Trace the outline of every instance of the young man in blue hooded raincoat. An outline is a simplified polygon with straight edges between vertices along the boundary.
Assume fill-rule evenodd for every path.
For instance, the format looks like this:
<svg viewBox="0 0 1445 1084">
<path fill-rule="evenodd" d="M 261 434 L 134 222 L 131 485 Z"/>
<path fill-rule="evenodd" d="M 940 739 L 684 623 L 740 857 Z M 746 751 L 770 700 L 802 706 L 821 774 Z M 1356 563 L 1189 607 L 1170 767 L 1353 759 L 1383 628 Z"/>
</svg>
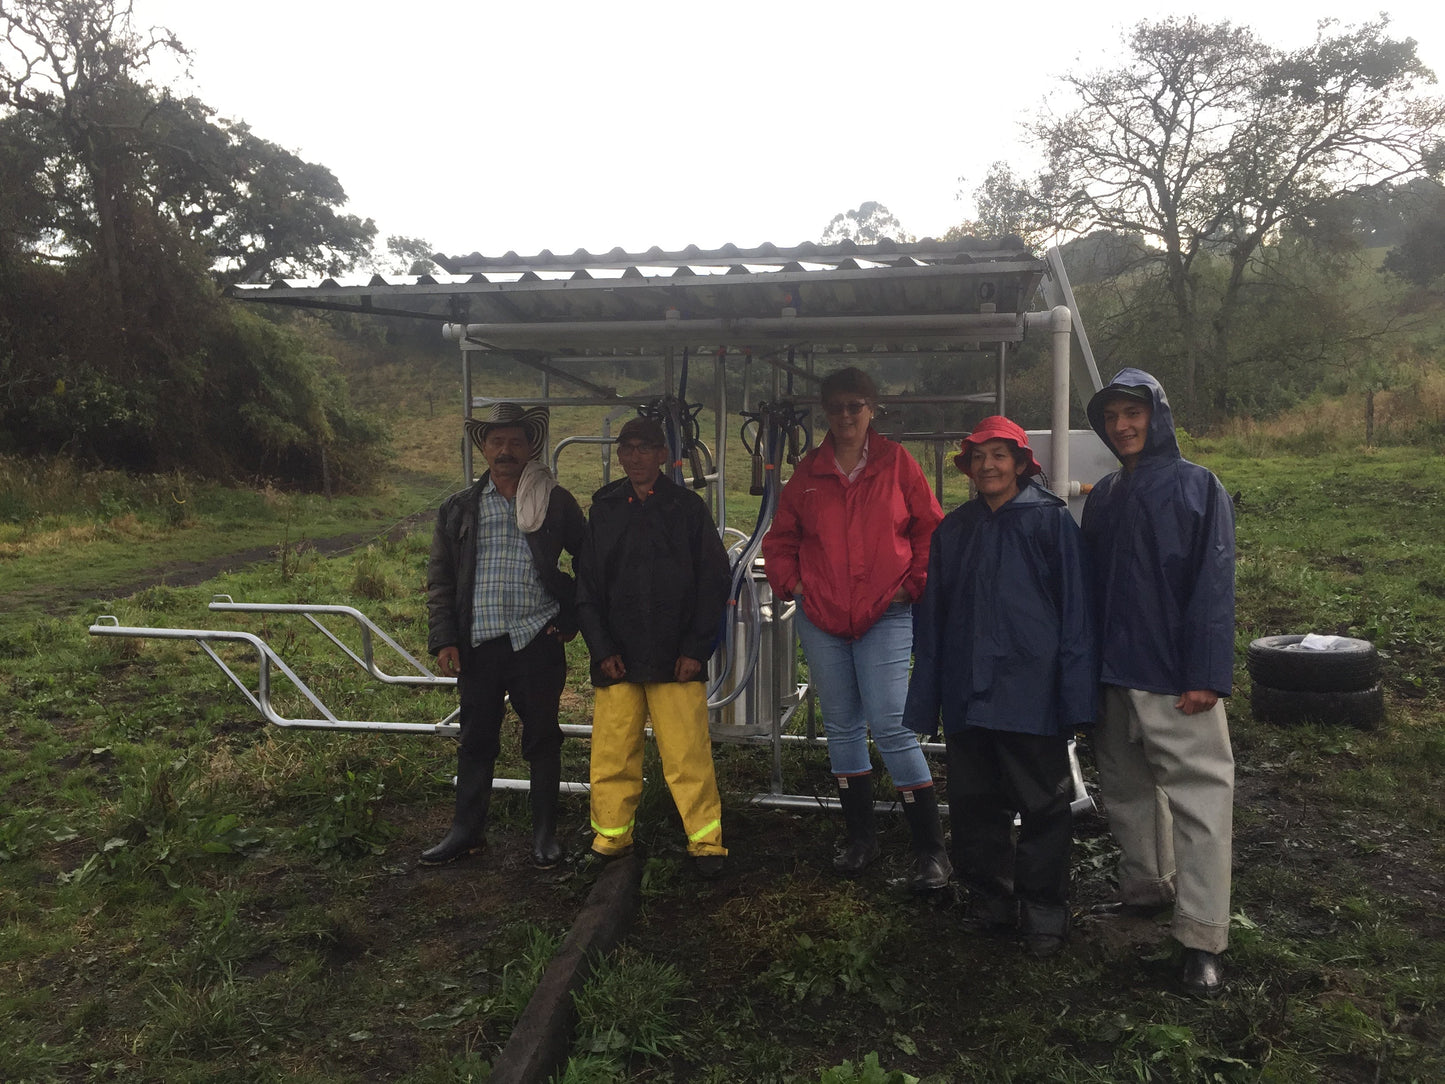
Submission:
<svg viewBox="0 0 1445 1084">
<path fill-rule="evenodd" d="M 1095 741 L 1101 791 L 1120 850 L 1118 910 L 1158 913 L 1173 904 L 1171 933 L 1185 948 L 1183 983 L 1191 993 L 1213 997 L 1224 989 L 1222 954 L 1228 944 L 1232 851 L 1233 758 L 1223 702 L 1232 690 L 1234 634 L 1234 527 L 1231 501 L 1219 480 L 1207 469 L 1182 459 L 1165 390 L 1149 373 L 1125 367 L 1087 405 L 1090 424 L 1121 461 L 1121 469 L 1099 481 L 1088 497 L 1081 524 L 1094 572 L 1103 689 L 1102 710 Z"/>
<path fill-rule="evenodd" d="M 1041 471 L 1021 427 L 996 415 L 978 423 L 954 462 L 970 478 L 978 495 L 943 518 L 931 541 L 927 584 L 915 614 L 914 665 L 904 717 L 905 725 L 923 734 L 935 734 L 941 721 L 947 748 L 949 810 L 954 867 L 968 887 L 970 922 L 984 932 L 1005 932 L 1021 926 L 1029 952 L 1043 957 L 1059 951 L 1067 935 L 1072 790 L 1067 744 L 1075 728 L 1093 722 L 1097 700 L 1096 660 L 1081 536 L 1064 502 L 1032 480 Z M 1012 837 L 1015 812 L 1022 823 L 1016 844 Z"/>
</svg>

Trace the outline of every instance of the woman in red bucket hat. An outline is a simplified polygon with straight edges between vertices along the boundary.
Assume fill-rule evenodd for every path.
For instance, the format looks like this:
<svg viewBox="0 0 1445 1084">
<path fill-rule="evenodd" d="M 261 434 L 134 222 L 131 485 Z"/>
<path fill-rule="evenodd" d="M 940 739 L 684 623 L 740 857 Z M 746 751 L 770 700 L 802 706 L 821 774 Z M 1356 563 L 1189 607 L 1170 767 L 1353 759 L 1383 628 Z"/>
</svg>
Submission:
<svg viewBox="0 0 1445 1084">
<path fill-rule="evenodd" d="M 1024 430 L 1004 416 L 984 418 L 963 441 L 954 464 L 971 479 L 976 495 L 946 516 L 932 538 L 926 586 L 916 611 L 913 671 L 904 716 L 905 726 L 928 736 L 943 730 L 946 744 L 953 866 L 969 892 L 969 925 L 982 933 L 1021 932 L 1031 953 L 1047 957 L 1063 948 L 1069 928 L 1068 886 L 1071 834 L 1069 738 L 1077 727 L 1093 723 L 1096 698 L 1096 658 L 1081 535 L 1064 501 L 1033 481 L 1041 471 Z M 1011 836 L 1016 813 L 1022 824 L 1016 844 Z"/>
</svg>

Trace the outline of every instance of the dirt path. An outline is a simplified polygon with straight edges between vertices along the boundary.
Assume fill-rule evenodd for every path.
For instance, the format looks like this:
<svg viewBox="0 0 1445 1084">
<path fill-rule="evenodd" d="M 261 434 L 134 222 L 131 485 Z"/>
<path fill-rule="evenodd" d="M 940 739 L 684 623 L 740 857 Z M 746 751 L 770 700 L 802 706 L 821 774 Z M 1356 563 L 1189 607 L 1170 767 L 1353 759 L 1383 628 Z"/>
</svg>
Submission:
<svg viewBox="0 0 1445 1084">
<path fill-rule="evenodd" d="M 137 573 L 128 581 L 103 587 L 74 587 L 63 584 L 49 584 L 0 595 L 0 614 L 42 608 L 54 615 L 68 614 L 95 600 L 126 598 L 152 586 L 188 587 L 198 585 L 231 570 L 276 559 L 277 547 L 272 545 L 251 548 L 196 561 L 177 561 Z M 434 517 L 434 511 L 426 510 L 406 517 L 384 532 L 370 530 L 305 541 L 304 546 L 326 556 L 337 555 L 383 537 L 396 541 Z"/>
</svg>

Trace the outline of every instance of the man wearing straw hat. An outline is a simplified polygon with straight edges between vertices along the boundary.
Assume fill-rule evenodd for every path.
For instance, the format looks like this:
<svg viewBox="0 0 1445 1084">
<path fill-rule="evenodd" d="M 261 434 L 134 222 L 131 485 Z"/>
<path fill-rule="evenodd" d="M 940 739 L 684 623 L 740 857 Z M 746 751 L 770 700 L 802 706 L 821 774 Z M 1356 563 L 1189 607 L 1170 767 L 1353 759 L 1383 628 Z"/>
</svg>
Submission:
<svg viewBox="0 0 1445 1084">
<path fill-rule="evenodd" d="M 586 522 L 575 498 L 558 484 L 540 460 L 546 447 L 548 414 L 545 408 L 528 409 L 506 402 L 495 404 L 486 420 L 466 419 L 466 430 L 489 467 L 472 486 L 446 499 L 439 512 L 428 567 L 429 650 L 436 655 L 441 675 L 458 677 L 460 720 L 454 819 L 443 840 L 420 855 L 422 865 L 441 865 L 482 850 L 494 772 L 507 696 L 522 723 L 521 749 L 530 766 L 534 866 L 554 868 L 562 858 L 556 832 L 562 734 L 558 720 L 560 695 L 567 675 L 563 644 L 576 635 L 575 580 L 557 567 L 563 549 L 576 557 L 586 536 Z"/>
</svg>

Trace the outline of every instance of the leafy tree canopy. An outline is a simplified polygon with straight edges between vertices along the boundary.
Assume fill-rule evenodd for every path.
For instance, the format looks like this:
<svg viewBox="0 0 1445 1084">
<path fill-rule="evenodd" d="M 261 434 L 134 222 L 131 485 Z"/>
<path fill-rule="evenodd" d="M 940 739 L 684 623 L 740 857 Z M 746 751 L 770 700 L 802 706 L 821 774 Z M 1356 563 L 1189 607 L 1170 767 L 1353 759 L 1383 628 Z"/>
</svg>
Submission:
<svg viewBox="0 0 1445 1084">
<path fill-rule="evenodd" d="M 823 232 L 819 242 L 823 244 L 838 244 L 845 240 L 851 240 L 860 245 L 873 245 L 886 238 L 905 243 L 915 241 L 914 236 L 906 231 L 896 217 L 881 203 L 874 201 L 866 201 L 857 208 L 835 215 Z"/>
<path fill-rule="evenodd" d="M 368 254 L 376 229 L 370 221 L 340 212 L 347 196 L 333 173 L 257 136 L 245 123 L 216 118 L 215 111 L 195 97 L 176 98 L 147 78 L 152 59 L 163 52 L 185 57 L 186 50 L 168 30 L 134 28 L 131 3 L 114 0 L 9 0 L 0 11 L 0 140 L 30 144 L 33 169 L 23 176 L 5 176 L 4 194 L 28 208 L 11 239 L 38 258 L 57 259 L 90 253 L 101 260 L 117 296 L 126 296 L 137 266 L 137 233 L 169 232 L 176 242 L 194 245 L 225 282 L 255 279 L 268 275 L 340 272 Z"/>
<path fill-rule="evenodd" d="M 1419 60 L 1414 40 L 1389 38 L 1387 16 L 1352 27 L 1322 21 L 1314 43 L 1294 51 L 1272 48 L 1243 27 L 1182 17 L 1142 23 L 1125 35 L 1126 60 L 1116 68 L 1069 74 L 1030 134 L 1048 164 L 1036 175 L 982 196 L 1021 216 L 1024 234 L 1076 236 L 1100 229 L 1141 237 L 1158 255 L 1156 267 L 1184 353 L 1181 398 L 1185 416 L 1199 416 L 1210 372 L 1226 370 L 1243 289 L 1264 246 L 1312 220 L 1332 199 L 1423 175 L 1441 153 L 1445 103 L 1421 91 L 1434 77 Z M 1201 289 L 1203 263 L 1223 261 L 1224 280 Z"/>
<path fill-rule="evenodd" d="M 375 468 L 383 432 L 354 413 L 335 367 L 282 328 L 219 297 L 218 285 L 266 276 L 340 272 L 369 254 L 375 225 L 343 211 L 347 195 L 332 173 L 258 136 L 243 122 L 223 119 L 198 98 L 177 96 L 151 81 L 151 64 L 162 55 L 186 58 L 186 50 L 169 30 L 136 28 L 129 0 L 3 0 L 0 4 L 0 449 L 45 454 L 68 451 L 115 465 L 143 468 L 186 466 L 220 475 L 263 475 L 310 484 L 361 484 Z"/>
</svg>

